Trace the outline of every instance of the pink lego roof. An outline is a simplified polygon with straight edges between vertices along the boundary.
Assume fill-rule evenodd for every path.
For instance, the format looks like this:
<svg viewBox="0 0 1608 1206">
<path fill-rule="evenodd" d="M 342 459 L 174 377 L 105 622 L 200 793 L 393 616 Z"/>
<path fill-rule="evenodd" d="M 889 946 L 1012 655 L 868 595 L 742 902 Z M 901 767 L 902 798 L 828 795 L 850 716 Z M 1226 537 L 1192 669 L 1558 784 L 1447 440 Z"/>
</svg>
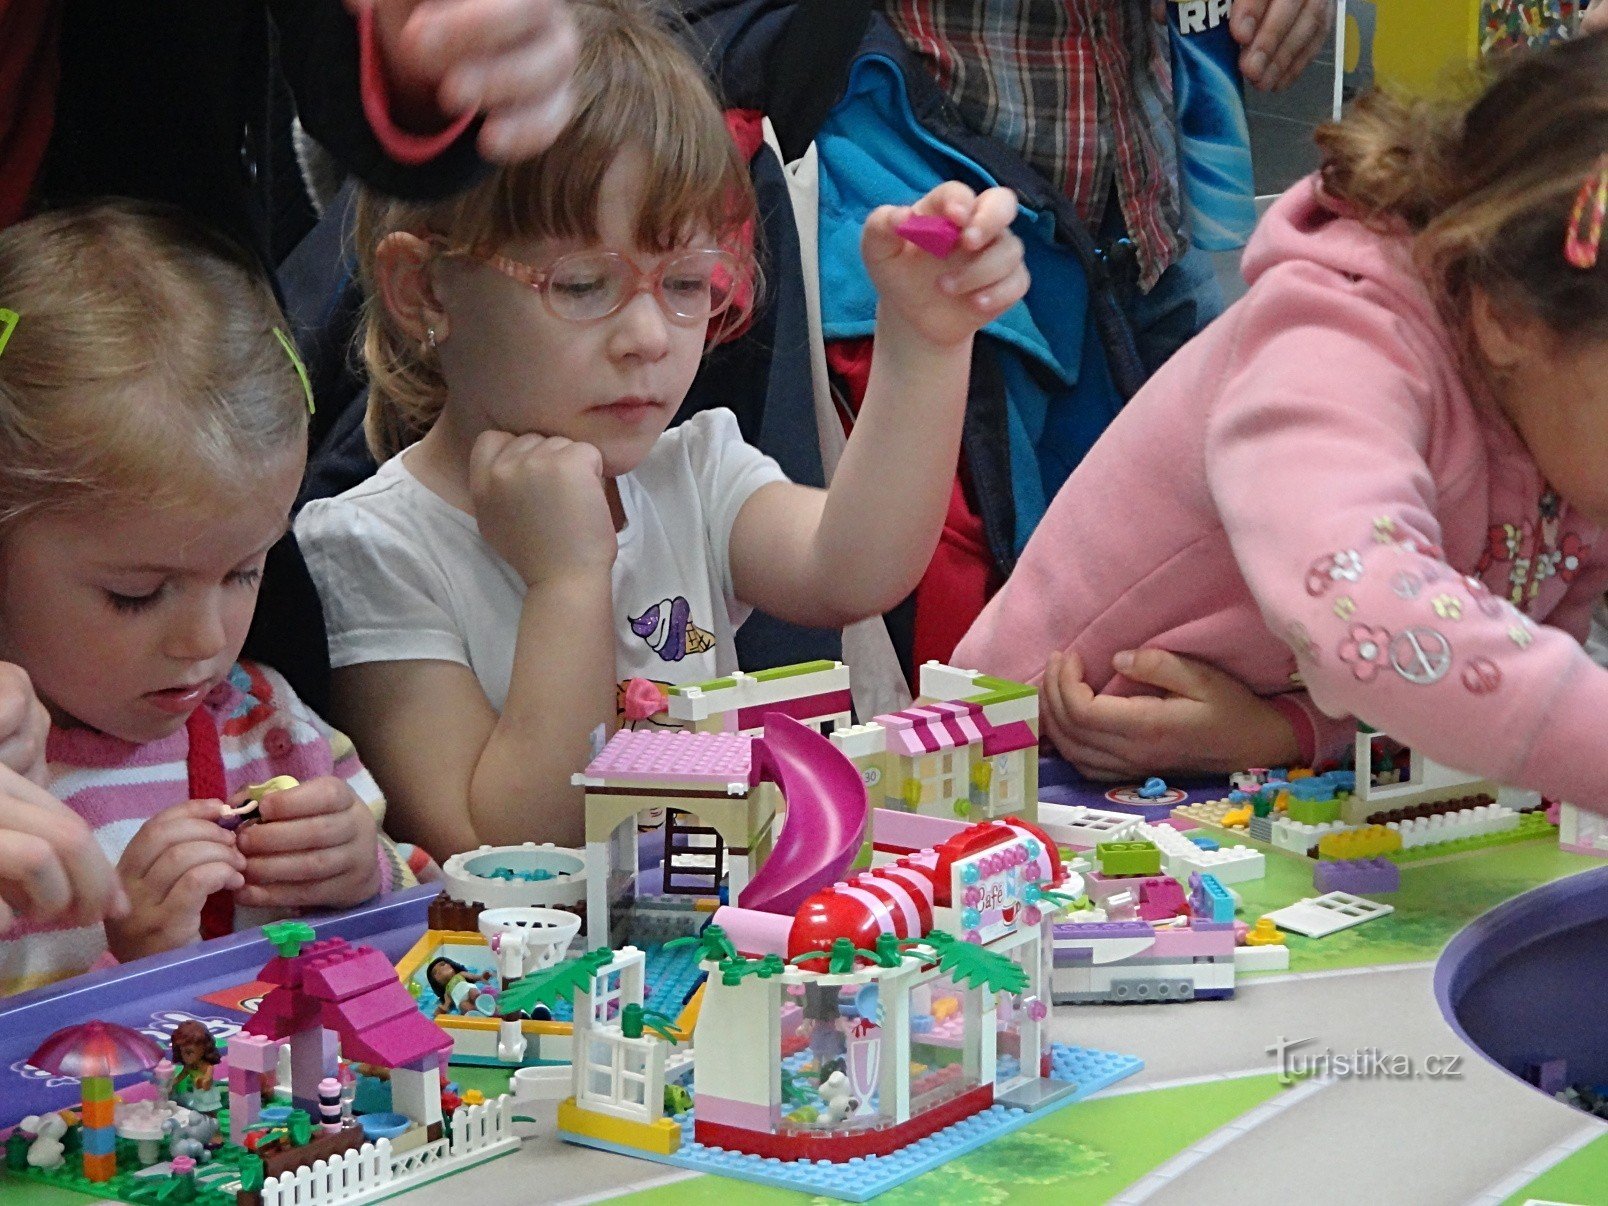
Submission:
<svg viewBox="0 0 1608 1206">
<path fill-rule="evenodd" d="M 988 720 L 978 705 L 960 700 L 917 706 L 895 713 L 878 716 L 875 721 L 889 731 L 889 746 L 897 753 L 909 757 L 918 757 L 926 753 L 980 743 L 985 757 L 1037 745 L 1037 739 L 1026 722 L 1015 722 L 997 727 Z"/>
<path fill-rule="evenodd" d="M 618 782 L 663 781 L 724 788 L 729 783 L 751 781 L 753 738 L 735 733 L 697 733 L 681 730 L 623 730 L 615 734 L 599 756 L 586 769 L 585 778 Z"/>
<path fill-rule="evenodd" d="M 317 1024 L 337 1033 L 345 1058 L 390 1067 L 403 1067 L 452 1047 L 452 1038 L 420 1013 L 417 1005 L 384 955 L 370 946 L 353 947 L 340 938 L 316 942 L 295 958 L 277 957 L 267 965 L 261 978 L 280 985 L 265 997 L 258 1011 L 242 1028 L 247 1032 L 281 1040 Z"/>
</svg>

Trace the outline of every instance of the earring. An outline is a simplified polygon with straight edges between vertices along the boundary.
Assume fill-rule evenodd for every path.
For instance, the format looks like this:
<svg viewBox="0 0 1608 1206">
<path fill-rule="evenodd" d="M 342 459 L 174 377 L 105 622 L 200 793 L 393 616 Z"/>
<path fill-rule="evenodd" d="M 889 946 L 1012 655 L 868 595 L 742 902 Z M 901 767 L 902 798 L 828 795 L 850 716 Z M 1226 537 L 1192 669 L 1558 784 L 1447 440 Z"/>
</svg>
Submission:
<svg viewBox="0 0 1608 1206">
<path fill-rule="evenodd" d="M 436 334 L 433 327 L 427 327 L 426 338 L 426 343 L 428 348 L 432 353 L 438 351 L 438 344 Z"/>
</svg>

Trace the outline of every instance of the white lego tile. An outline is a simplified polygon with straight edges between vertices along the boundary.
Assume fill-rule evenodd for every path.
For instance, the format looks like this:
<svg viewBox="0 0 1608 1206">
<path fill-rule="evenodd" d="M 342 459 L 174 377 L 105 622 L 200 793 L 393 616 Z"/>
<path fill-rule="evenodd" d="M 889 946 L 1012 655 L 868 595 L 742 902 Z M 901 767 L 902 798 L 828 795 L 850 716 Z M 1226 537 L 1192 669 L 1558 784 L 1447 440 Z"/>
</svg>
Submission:
<svg viewBox="0 0 1608 1206">
<path fill-rule="evenodd" d="M 1268 914 L 1279 928 L 1314 938 L 1319 938 L 1391 913 L 1395 907 L 1336 891 L 1314 898 L 1309 898 Z"/>
</svg>

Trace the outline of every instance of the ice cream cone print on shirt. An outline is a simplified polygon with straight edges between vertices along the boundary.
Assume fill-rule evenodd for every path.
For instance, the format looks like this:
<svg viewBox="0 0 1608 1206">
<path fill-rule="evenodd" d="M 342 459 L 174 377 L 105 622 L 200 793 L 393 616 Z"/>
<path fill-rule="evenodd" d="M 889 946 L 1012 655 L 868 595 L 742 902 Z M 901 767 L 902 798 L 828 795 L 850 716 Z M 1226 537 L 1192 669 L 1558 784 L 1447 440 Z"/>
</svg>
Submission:
<svg viewBox="0 0 1608 1206">
<path fill-rule="evenodd" d="M 715 636 L 690 621 L 690 605 L 685 597 L 678 596 L 674 599 L 665 599 L 644 610 L 639 616 L 628 618 L 632 630 L 665 662 L 679 661 L 689 654 L 697 654 L 714 648 Z"/>
</svg>

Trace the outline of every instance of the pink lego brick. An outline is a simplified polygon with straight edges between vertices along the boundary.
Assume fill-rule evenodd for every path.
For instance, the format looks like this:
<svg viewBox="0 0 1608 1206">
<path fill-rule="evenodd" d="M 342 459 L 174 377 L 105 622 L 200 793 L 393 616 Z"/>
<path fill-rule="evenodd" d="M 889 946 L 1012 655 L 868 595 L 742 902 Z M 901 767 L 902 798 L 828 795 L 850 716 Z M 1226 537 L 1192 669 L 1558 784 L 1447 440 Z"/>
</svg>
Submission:
<svg viewBox="0 0 1608 1206">
<path fill-rule="evenodd" d="M 734 733 L 698 733 L 682 730 L 623 730 L 615 734 L 598 757 L 587 767 L 584 778 L 630 782 L 651 780 L 721 787 L 734 782 L 748 782 L 752 772 L 752 738 Z"/>
<path fill-rule="evenodd" d="M 230 1037 L 227 1048 L 228 1063 L 232 1073 L 236 1071 L 260 1073 L 276 1071 L 278 1043 L 262 1035 L 242 1032 Z"/>
<path fill-rule="evenodd" d="M 323 1017 L 326 1024 L 333 1025 L 337 1018 L 344 1019 L 346 1024 L 359 1031 L 364 1031 L 405 1014 L 419 1012 L 418 1005 L 407 991 L 396 993 L 385 987 L 380 987 L 356 997 L 326 1007 Z M 399 983 L 393 975 L 390 987 L 395 988 Z"/>
<path fill-rule="evenodd" d="M 228 1086 L 231 1094 L 238 1094 L 247 1095 L 260 1092 L 262 1084 L 262 1072 L 242 1068 L 230 1067 L 228 1073 Z"/>
<path fill-rule="evenodd" d="M 342 1029 L 343 1039 L 342 1053 L 347 1059 L 390 1067 L 404 1067 L 431 1054 L 450 1050 L 454 1042 L 449 1035 L 415 1009 L 406 1015 L 395 1017 L 365 1031 Z M 397 982 L 398 989 L 406 996 L 406 990 Z"/>
<path fill-rule="evenodd" d="M 1204 956 L 1223 956 L 1232 957 L 1235 944 L 1233 931 L 1229 928 L 1204 930 L 1168 927 L 1157 929 L 1155 945 L 1145 955 L 1155 958 L 1192 958 Z"/>
<path fill-rule="evenodd" d="M 316 1021 L 319 1015 L 318 1002 L 294 989 L 278 988 L 269 993 L 262 1001 L 257 1011 L 241 1028 L 247 1033 L 264 1035 L 279 1040 L 305 1028 Z"/>
<path fill-rule="evenodd" d="M 912 215 L 896 227 L 896 233 L 909 242 L 938 259 L 947 258 L 953 251 L 961 238 L 962 228 L 948 218 L 940 215 Z"/>
<path fill-rule="evenodd" d="M 1168 876 L 1151 876 L 1140 881 L 1140 901 L 1138 912 L 1141 919 L 1148 921 L 1164 920 L 1189 912 L 1182 884 Z"/>
<path fill-rule="evenodd" d="M 325 952 L 305 963 L 302 988 L 305 993 L 322 1001 L 342 1001 L 387 985 L 398 985 L 395 969 L 382 953 L 369 946 L 351 947 L 342 942 L 340 949 Z"/>
</svg>

